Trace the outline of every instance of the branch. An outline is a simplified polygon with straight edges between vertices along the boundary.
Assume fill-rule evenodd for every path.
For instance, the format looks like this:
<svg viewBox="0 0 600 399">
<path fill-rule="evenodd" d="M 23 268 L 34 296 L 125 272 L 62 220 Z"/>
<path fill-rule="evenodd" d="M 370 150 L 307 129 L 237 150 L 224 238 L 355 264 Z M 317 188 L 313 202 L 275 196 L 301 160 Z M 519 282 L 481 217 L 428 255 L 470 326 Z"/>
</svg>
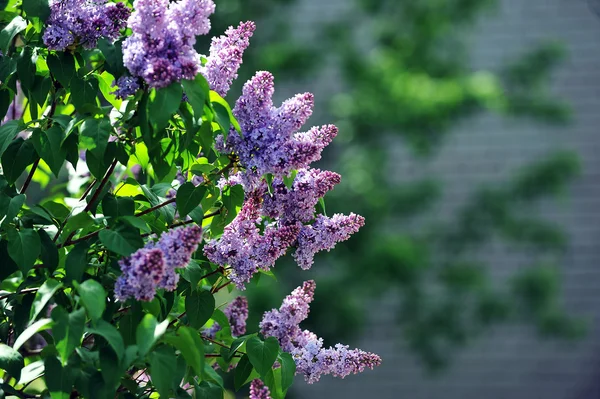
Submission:
<svg viewBox="0 0 600 399">
<path fill-rule="evenodd" d="M 25 193 L 31 182 L 34 174 L 39 164 L 41 158 L 37 158 L 33 164 L 24 184 L 20 192 L 20 194 L 25 194 Z"/>
<path fill-rule="evenodd" d="M 98 198 L 103 190 L 105 185 L 106 185 L 116 166 L 118 161 L 115 159 L 110 166 L 91 199 L 86 206 L 83 211 L 84 212 L 89 212 L 92 207 L 94 203 Z"/>
<path fill-rule="evenodd" d="M 172 198 L 162 203 L 147 209 L 135 215 L 137 217 L 147 214 L 163 207 L 176 201 L 176 198 Z"/>
</svg>

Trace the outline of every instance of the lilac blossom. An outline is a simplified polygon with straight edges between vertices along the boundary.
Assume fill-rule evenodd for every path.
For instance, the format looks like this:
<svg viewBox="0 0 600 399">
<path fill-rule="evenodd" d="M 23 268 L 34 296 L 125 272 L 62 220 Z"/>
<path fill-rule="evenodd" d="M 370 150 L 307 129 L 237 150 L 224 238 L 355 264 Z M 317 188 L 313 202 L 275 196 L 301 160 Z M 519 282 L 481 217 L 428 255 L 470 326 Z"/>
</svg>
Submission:
<svg viewBox="0 0 600 399">
<path fill-rule="evenodd" d="M 211 89 L 224 97 L 228 92 L 233 80 L 237 78 L 237 72 L 242 62 L 242 56 L 249 43 L 249 39 L 252 35 L 255 29 L 255 24 L 251 21 L 241 23 L 237 28 L 229 27 L 223 36 L 213 38 L 211 43 L 210 52 L 205 65 L 200 70 L 207 80 Z"/>
<path fill-rule="evenodd" d="M 167 0 L 136 0 L 134 4 L 135 9 L 128 21 L 128 25 L 134 33 L 124 41 L 123 48 L 124 64 L 132 75 L 141 77 L 149 86 L 157 88 L 165 87 L 174 82 L 184 79 L 193 79 L 199 71 L 201 64 L 200 57 L 194 48 L 196 36 L 208 33 L 210 26 L 209 16 L 214 12 L 215 6 L 212 0 L 181 0 L 171 3 Z"/>
<path fill-rule="evenodd" d="M 202 229 L 198 226 L 194 225 L 177 229 L 164 233 L 156 243 L 151 241 L 144 248 L 140 249 L 130 256 L 120 260 L 119 264 L 123 273 L 117 281 L 115 288 L 115 294 L 118 299 L 123 301 L 130 297 L 134 297 L 138 300 L 149 301 L 153 299 L 158 288 L 162 288 L 168 291 L 175 291 L 179 277 L 175 269 L 183 268 L 190 262 L 192 254 L 196 251 L 202 237 Z"/>
<path fill-rule="evenodd" d="M 114 41 L 119 36 L 120 30 L 124 28 L 131 11 L 122 3 L 111 3 L 101 0 L 96 1 L 88 0 L 52 0 L 50 4 L 51 14 L 46 22 L 47 26 L 43 36 L 44 42 L 49 49 L 63 51 L 72 46 L 81 45 L 88 49 L 96 47 L 97 41 L 102 37 Z"/>
<path fill-rule="evenodd" d="M 251 382 L 249 395 L 249 399 L 271 399 L 269 388 L 259 379 L 255 379 Z"/>
<path fill-rule="evenodd" d="M 112 93 L 116 97 L 120 99 L 124 99 L 129 96 L 133 95 L 139 90 L 140 86 L 138 82 L 138 79 L 130 76 L 121 76 L 117 81 L 113 83 L 113 87 L 119 87 Z"/>
<path fill-rule="evenodd" d="M 378 355 L 357 349 L 349 350 L 347 345 L 338 344 L 329 348 L 323 348 L 323 340 L 308 330 L 301 330 L 298 324 L 307 318 L 309 311 L 309 304 L 313 301 L 315 285 L 314 281 L 306 281 L 302 286 L 297 288 L 283 300 L 281 307 L 265 313 L 260 324 L 261 332 L 264 336 L 277 338 L 280 344 L 281 349 L 291 354 L 295 361 L 297 367 L 296 372 L 304 375 L 307 383 L 313 383 L 319 380 L 321 376 L 330 374 L 337 377 L 343 378 L 350 374 L 355 374 L 363 371 L 367 368 L 373 368 L 381 363 L 381 359 Z"/>
<path fill-rule="evenodd" d="M 246 332 L 246 321 L 248 317 L 248 305 L 247 298 L 242 296 L 238 296 L 231 302 L 229 304 L 225 310 L 224 313 L 228 320 L 231 330 L 231 335 L 235 337 L 243 336 Z M 218 323 L 214 323 L 211 327 L 203 332 L 204 335 L 210 337 L 214 337 L 217 332 L 222 328 Z"/>
<path fill-rule="evenodd" d="M 335 214 L 331 218 L 322 215 L 318 215 L 314 224 L 303 226 L 297 238 L 297 249 L 293 255 L 294 259 L 302 269 L 307 270 L 312 266 L 314 255 L 318 252 L 326 250 L 329 251 L 339 242 L 347 240 L 350 236 L 358 231 L 364 224 L 364 217 L 352 213 L 349 215 Z"/>
</svg>

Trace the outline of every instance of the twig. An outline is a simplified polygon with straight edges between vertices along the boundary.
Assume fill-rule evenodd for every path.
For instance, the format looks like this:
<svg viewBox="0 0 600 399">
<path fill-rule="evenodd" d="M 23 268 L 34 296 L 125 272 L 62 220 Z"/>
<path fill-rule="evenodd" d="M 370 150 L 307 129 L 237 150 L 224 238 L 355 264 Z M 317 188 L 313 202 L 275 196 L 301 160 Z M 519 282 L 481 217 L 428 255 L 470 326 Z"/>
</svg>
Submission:
<svg viewBox="0 0 600 399">
<path fill-rule="evenodd" d="M 25 182 L 24 183 L 20 193 L 23 194 L 25 193 L 31 182 L 34 174 L 39 164 L 41 158 L 37 158 L 32 165 L 30 172 L 27 177 Z"/>
<path fill-rule="evenodd" d="M 92 207 L 94 203 L 98 198 L 103 190 L 105 185 L 106 185 L 116 166 L 118 161 L 115 159 L 111 164 L 110 166 L 91 199 L 86 206 L 83 211 L 84 212 L 89 212 Z"/>
<path fill-rule="evenodd" d="M 163 207 L 176 201 L 176 198 L 172 198 L 160 204 L 156 205 L 141 212 L 135 215 L 135 216 L 139 217 L 154 211 Z"/>
<path fill-rule="evenodd" d="M 219 292 L 222 289 L 232 283 L 231 279 L 230 281 L 227 282 L 223 284 L 222 285 L 215 289 L 213 288 L 211 291 L 212 294 Z"/>
</svg>

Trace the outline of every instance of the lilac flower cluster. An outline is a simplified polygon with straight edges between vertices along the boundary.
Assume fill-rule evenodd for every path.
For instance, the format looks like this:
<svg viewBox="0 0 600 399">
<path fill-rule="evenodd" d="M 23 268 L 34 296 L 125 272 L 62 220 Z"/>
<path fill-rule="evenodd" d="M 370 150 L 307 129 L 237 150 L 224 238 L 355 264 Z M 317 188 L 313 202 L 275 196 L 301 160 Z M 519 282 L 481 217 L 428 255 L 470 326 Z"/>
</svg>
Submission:
<svg viewBox="0 0 600 399">
<path fill-rule="evenodd" d="M 315 285 L 314 281 L 306 281 L 302 286 L 297 288 L 288 296 L 284 300 L 279 310 L 275 309 L 265 313 L 260 324 L 261 332 L 264 336 L 277 338 L 282 349 L 292 355 L 296 363 L 298 373 L 304 374 L 307 383 L 313 383 L 319 380 L 322 375 L 331 375 L 342 378 L 350 374 L 355 374 L 363 371 L 367 368 L 373 368 L 381 364 L 381 359 L 378 355 L 357 349 L 351 350 L 345 345 L 338 344 L 334 347 L 323 348 L 323 340 L 310 331 L 300 329 L 299 323 L 308 317 L 309 310 L 309 304 L 313 301 Z"/>
<path fill-rule="evenodd" d="M 244 50 L 249 46 L 249 39 L 252 35 L 255 29 L 255 24 L 251 21 L 240 24 L 237 28 L 229 27 L 224 36 L 213 38 L 211 43 L 210 52 L 205 65 L 199 70 L 207 80 L 211 89 L 224 97 L 227 93 L 234 79 L 237 78 L 237 72 L 242 62 L 242 57 Z"/>
<path fill-rule="evenodd" d="M 185 79 L 193 79 L 199 71 L 201 63 L 199 54 L 194 50 L 195 36 L 208 33 L 210 26 L 209 16 L 214 12 L 215 6 L 212 0 L 181 0 L 171 3 L 167 0 L 136 0 L 134 4 L 135 10 L 129 19 L 128 25 L 134 33 L 123 42 L 124 64 L 132 75 L 140 77 L 150 86 L 158 88 L 167 86 L 173 82 Z"/>
<path fill-rule="evenodd" d="M 131 13 L 130 9 L 126 7 L 124 3 L 109 3 L 105 0 L 52 0 L 50 4 L 51 14 L 46 22 L 47 26 L 43 36 L 44 42 L 49 49 L 63 51 L 69 47 L 77 45 L 81 45 L 86 48 L 94 48 L 101 37 L 114 41 L 119 35 L 120 30 L 124 28 Z"/>
<path fill-rule="evenodd" d="M 248 303 L 246 297 L 238 296 L 228 305 L 224 312 L 230 325 L 231 331 L 231 335 L 235 337 L 243 336 L 246 332 L 246 321 L 248 317 Z M 203 332 L 204 335 L 210 337 L 214 337 L 217 332 L 221 330 L 221 326 L 217 323 L 214 323 L 211 327 Z"/>
<path fill-rule="evenodd" d="M 196 251 L 202 238 L 202 229 L 198 226 L 195 225 L 172 230 L 163 234 L 157 242 L 149 242 L 144 248 L 140 249 L 130 256 L 120 260 L 119 264 L 123 274 L 117 280 L 115 287 L 115 296 L 122 301 L 132 297 L 138 300 L 149 301 L 153 299 L 159 287 L 169 291 L 175 290 L 179 279 L 176 269 L 183 268 L 190 262 L 192 254 Z"/>
<path fill-rule="evenodd" d="M 246 173 L 259 177 L 267 173 L 272 173 L 277 176 L 287 175 L 291 170 L 304 168 L 321 157 L 321 152 L 337 134 L 337 127 L 330 125 L 312 129 L 307 132 L 298 132 L 313 112 L 314 99 L 311 93 L 299 94 L 287 100 L 279 107 L 273 107 L 274 80 L 272 74 L 260 71 L 244 85 L 243 92 L 237 101 L 233 112 L 241 127 L 243 135 L 230 134 L 226 142 L 219 141 L 222 150 L 236 153 L 240 159 L 240 164 L 246 168 Z"/>
<path fill-rule="evenodd" d="M 117 81 L 113 83 L 113 87 L 116 86 L 117 88 L 113 93 L 116 97 L 120 99 L 124 99 L 131 95 L 133 95 L 139 90 L 140 86 L 138 82 L 138 79 L 130 76 L 121 76 Z"/>
<path fill-rule="evenodd" d="M 265 386 L 263 382 L 259 379 L 255 379 L 251 382 L 249 395 L 249 399 L 271 399 L 269 388 Z"/>
</svg>

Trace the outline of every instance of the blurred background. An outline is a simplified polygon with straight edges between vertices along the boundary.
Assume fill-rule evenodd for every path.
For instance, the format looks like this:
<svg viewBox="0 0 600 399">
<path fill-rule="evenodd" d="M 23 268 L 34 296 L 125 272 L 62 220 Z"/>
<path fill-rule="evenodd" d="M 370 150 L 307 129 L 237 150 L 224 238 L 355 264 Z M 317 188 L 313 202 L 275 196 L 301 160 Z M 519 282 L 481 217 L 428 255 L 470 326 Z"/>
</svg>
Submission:
<svg viewBox="0 0 600 399">
<path fill-rule="evenodd" d="M 341 341 L 381 355 L 384 363 L 378 369 L 342 380 L 327 378 L 312 386 L 297 379 L 291 398 L 428 398 L 600 399 L 600 271 L 597 264 L 600 259 L 600 186 L 596 183 L 600 173 L 600 0 L 218 0 L 212 35 L 241 20 L 256 20 L 257 29 L 230 101 L 238 97 L 242 84 L 255 70 L 269 70 L 276 76 L 276 99 L 281 101 L 300 91 L 314 92 L 317 106 L 310 125 L 335 123 L 341 131 L 319 166 L 342 173 L 342 183 L 326 197 L 327 214 L 357 212 L 366 217 L 367 226 L 329 254 L 319 254 L 311 271 L 303 272 L 287 258 L 274 269 L 280 284 L 263 275 L 256 288 L 247 290 L 252 308 L 249 326 L 256 325 L 265 310 L 279 306 L 283 297 L 302 281 L 313 277 L 317 283 L 316 298 L 305 326 L 324 338 L 328 346 Z M 208 43 L 198 43 L 205 53 Z"/>
</svg>

